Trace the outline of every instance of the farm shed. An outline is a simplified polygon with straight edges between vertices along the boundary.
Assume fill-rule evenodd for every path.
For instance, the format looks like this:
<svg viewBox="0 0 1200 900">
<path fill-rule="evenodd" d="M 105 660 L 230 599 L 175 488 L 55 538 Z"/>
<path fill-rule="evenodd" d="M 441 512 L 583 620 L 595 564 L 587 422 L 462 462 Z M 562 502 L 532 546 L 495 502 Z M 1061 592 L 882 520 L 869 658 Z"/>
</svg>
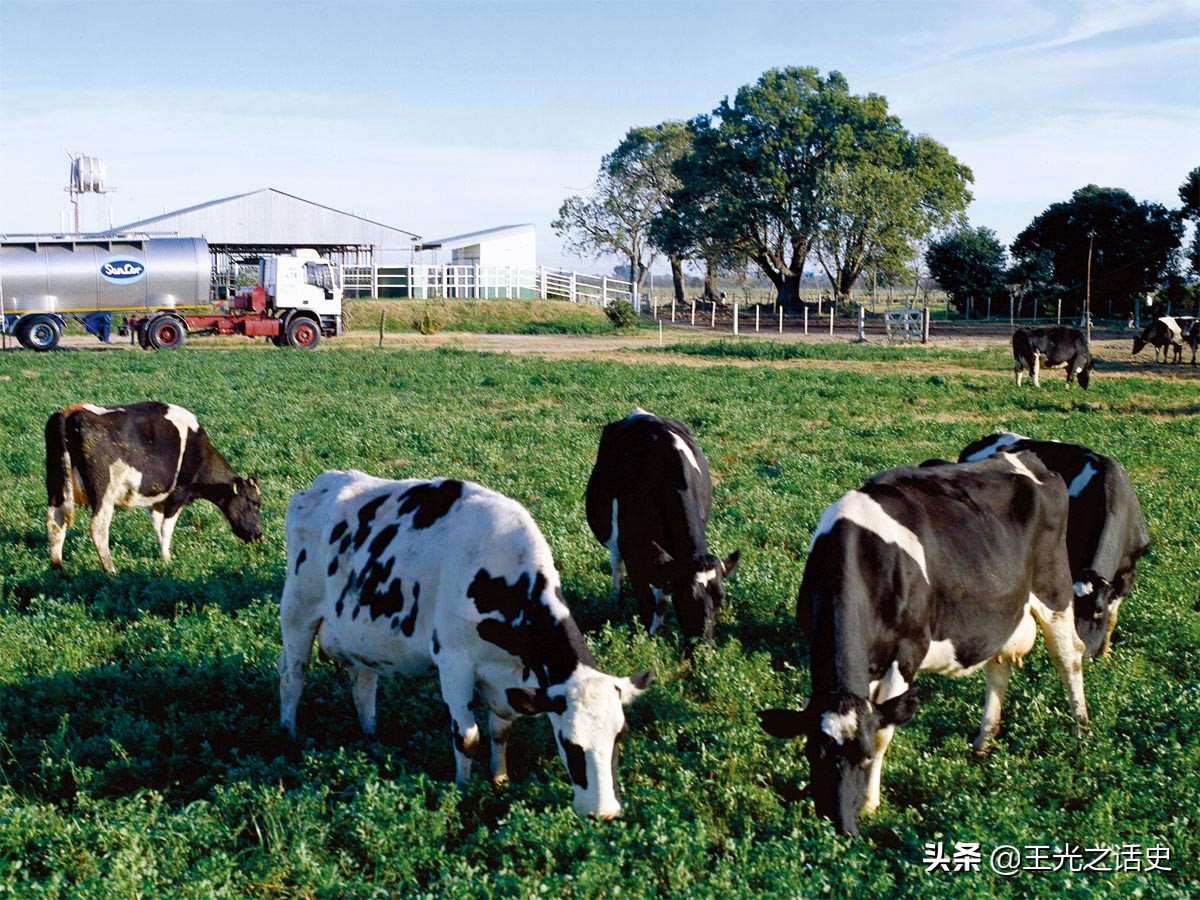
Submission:
<svg viewBox="0 0 1200 900">
<path fill-rule="evenodd" d="M 137 233 L 205 238 L 214 254 L 218 271 L 226 271 L 232 263 L 252 260 L 265 253 L 278 253 L 301 247 L 312 248 L 345 264 L 377 265 L 386 261 L 409 261 L 418 235 L 294 196 L 272 188 L 216 200 L 122 225 L 104 232 L 101 236 Z"/>
</svg>

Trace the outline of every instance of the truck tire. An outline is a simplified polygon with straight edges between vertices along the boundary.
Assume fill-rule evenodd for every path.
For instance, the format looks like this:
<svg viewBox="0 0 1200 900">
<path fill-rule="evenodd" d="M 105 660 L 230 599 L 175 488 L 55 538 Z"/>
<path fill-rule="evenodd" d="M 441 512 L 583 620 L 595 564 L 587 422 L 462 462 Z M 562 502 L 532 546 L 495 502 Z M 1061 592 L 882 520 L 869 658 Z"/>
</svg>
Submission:
<svg viewBox="0 0 1200 900">
<path fill-rule="evenodd" d="M 186 338 L 186 330 L 182 321 L 173 316 L 165 315 L 152 319 L 147 328 L 147 335 L 150 345 L 156 349 L 177 349 L 182 346 Z"/>
<path fill-rule="evenodd" d="M 144 349 L 148 350 L 152 349 L 149 341 L 148 330 L 149 320 L 145 320 L 140 322 L 136 329 L 136 336 L 138 344 Z"/>
<path fill-rule="evenodd" d="M 294 348 L 305 349 L 314 349 L 319 343 L 321 334 L 319 325 L 314 321 L 306 317 L 293 317 L 288 321 L 285 330 L 287 345 Z"/>
<path fill-rule="evenodd" d="M 18 335 L 19 342 L 27 348 L 39 352 L 46 352 L 54 349 L 58 345 L 61 334 L 61 327 L 54 317 L 47 315 L 35 315 L 27 318 L 21 325 Z"/>
</svg>

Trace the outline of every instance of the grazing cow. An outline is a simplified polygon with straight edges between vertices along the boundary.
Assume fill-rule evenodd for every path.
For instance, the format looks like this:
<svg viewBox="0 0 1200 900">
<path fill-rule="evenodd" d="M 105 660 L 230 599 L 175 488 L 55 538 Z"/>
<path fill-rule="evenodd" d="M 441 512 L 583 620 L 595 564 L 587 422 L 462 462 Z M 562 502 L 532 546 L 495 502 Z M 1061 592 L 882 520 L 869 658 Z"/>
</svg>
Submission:
<svg viewBox="0 0 1200 900">
<path fill-rule="evenodd" d="M 1132 353 L 1136 356 L 1147 344 L 1154 347 L 1156 364 L 1159 360 L 1159 352 L 1162 351 L 1162 363 L 1167 364 L 1169 352 L 1173 357 L 1170 361 L 1181 364 L 1183 345 L 1188 344 L 1192 350 L 1191 364 L 1195 366 L 1197 345 L 1200 340 L 1200 323 L 1196 318 L 1188 316 L 1163 316 L 1148 324 L 1140 336 L 1134 339 Z"/>
<path fill-rule="evenodd" d="M 619 596 L 622 568 L 629 574 L 641 621 L 653 635 L 666 610 L 665 595 L 671 595 L 680 627 L 687 640 L 712 640 L 716 610 L 724 599 L 723 578 L 731 573 L 741 554 L 739 549 L 722 562 L 708 552 L 705 533 L 712 506 L 712 484 L 705 457 L 685 424 L 636 409 L 626 418 L 603 427 L 597 459 L 586 488 L 585 502 L 587 521 L 597 540 L 609 550 L 614 594 Z"/>
<path fill-rule="evenodd" d="M 244 541 L 261 541 L 261 495 L 256 478 L 241 479 L 211 443 L 193 413 L 181 407 L 150 401 L 109 408 L 82 403 L 52 415 L 46 423 L 46 481 L 48 497 L 47 528 L 51 566 L 61 568 L 65 535 L 74 518 L 75 505 L 80 502 L 93 508 L 90 533 L 105 571 L 116 572 L 109 549 L 109 529 L 114 507 L 147 507 L 165 561 L 169 561 L 173 531 L 182 508 L 197 499 L 207 499 L 222 511 L 235 534 Z"/>
<path fill-rule="evenodd" d="M 982 724 L 973 748 L 982 754 L 998 727 L 1001 705 L 1013 665 L 1032 649 L 1040 626 L 1081 728 L 1088 723 L 1082 676 L 1082 647 L 1071 622 L 1071 582 L 1064 542 L 1068 509 L 1066 486 L 1031 453 L 1004 453 L 993 459 L 962 465 L 942 463 L 885 471 L 826 508 L 816 529 L 798 597 L 797 618 L 811 645 L 811 697 L 804 710 L 765 710 L 760 713 L 764 729 L 778 737 L 806 736 L 816 812 L 831 819 L 839 832 L 856 834 L 859 810 L 873 811 L 879 805 L 882 762 L 896 725 L 905 722 L 916 708 L 909 688 L 919 670 L 961 676 L 986 666 L 987 688 Z"/>
<path fill-rule="evenodd" d="M 1124 468 L 1115 460 L 1075 444 L 1033 440 L 1011 433 L 998 433 L 970 444 L 960 455 L 959 462 L 972 462 L 1002 452 L 1031 452 L 1048 468 L 1062 477 L 1068 488 L 1069 506 L 1066 541 L 1071 572 L 1074 583 L 1074 613 L 1076 629 L 1090 656 L 1108 656 L 1121 602 L 1133 586 L 1137 561 L 1149 549 L 1149 534 L 1136 493 Z"/>
<path fill-rule="evenodd" d="M 1087 390 L 1093 365 L 1084 335 L 1077 329 L 1064 326 L 1046 327 L 1021 327 L 1014 332 L 1012 340 L 1016 385 L 1020 387 L 1024 373 L 1027 369 L 1035 387 L 1040 386 L 1039 374 L 1042 367 L 1053 368 L 1061 365 L 1066 367 L 1066 384 L 1068 388 L 1076 376 L 1081 387 Z"/>
<path fill-rule="evenodd" d="M 506 742 L 514 715 L 549 714 L 557 744 L 574 788 L 574 809 L 580 814 L 609 820 L 620 813 L 616 777 L 618 742 L 625 732 L 624 708 L 650 683 L 650 672 L 622 679 L 600 672 L 562 598 L 559 578 L 548 545 L 528 512 L 513 500 L 475 484 L 452 480 L 384 480 L 353 471 L 328 471 L 291 498 L 287 513 L 287 568 L 281 606 L 283 648 L 279 663 L 282 727 L 294 738 L 297 708 L 315 637 L 323 655 L 349 668 L 353 697 L 363 732 L 374 735 L 377 676 L 439 673 L 442 696 L 450 711 L 458 784 L 466 783 L 481 737 L 470 707 L 477 687 L 490 709 L 492 781 L 499 785 L 507 782 Z"/>
</svg>

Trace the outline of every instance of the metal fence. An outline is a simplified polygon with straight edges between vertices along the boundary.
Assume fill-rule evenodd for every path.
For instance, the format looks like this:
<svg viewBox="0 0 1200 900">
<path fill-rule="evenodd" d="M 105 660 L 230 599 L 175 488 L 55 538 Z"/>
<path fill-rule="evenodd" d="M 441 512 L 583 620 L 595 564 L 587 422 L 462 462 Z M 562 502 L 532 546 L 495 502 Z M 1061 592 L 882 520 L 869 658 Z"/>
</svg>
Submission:
<svg viewBox="0 0 1200 900">
<path fill-rule="evenodd" d="M 616 300 L 624 300 L 640 308 L 630 282 L 610 277 L 549 268 L 493 267 L 459 264 L 441 265 L 382 266 L 346 265 L 343 269 L 343 285 L 346 298 L 407 299 L 557 299 L 606 307 Z"/>
</svg>

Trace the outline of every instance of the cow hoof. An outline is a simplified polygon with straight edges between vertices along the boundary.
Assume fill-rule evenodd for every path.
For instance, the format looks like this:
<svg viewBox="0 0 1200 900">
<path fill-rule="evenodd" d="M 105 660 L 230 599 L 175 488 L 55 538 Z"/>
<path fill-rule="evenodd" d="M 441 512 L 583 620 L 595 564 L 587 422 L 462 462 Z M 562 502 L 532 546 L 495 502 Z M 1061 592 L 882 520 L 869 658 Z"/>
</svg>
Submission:
<svg viewBox="0 0 1200 900">
<path fill-rule="evenodd" d="M 505 789 L 509 784 L 509 777 L 506 773 L 505 775 L 496 776 L 491 779 L 493 786 L 498 789 Z"/>
<path fill-rule="evenodd" d="M 991 754 L 993 747 L 990 736 L 986 737 L 977 737 L 972 743 L 971 749 L 973 757 L 977 759 L 985 759 Z"/>
<path fill-rule="evenodd" d="M 1089 719 L 1079 722 L 1073 723 L 1071 730 L 1073 736 L 1080 739 L 1084 739 L 1090 736 L 1091 731 Z"/>
</svg>

